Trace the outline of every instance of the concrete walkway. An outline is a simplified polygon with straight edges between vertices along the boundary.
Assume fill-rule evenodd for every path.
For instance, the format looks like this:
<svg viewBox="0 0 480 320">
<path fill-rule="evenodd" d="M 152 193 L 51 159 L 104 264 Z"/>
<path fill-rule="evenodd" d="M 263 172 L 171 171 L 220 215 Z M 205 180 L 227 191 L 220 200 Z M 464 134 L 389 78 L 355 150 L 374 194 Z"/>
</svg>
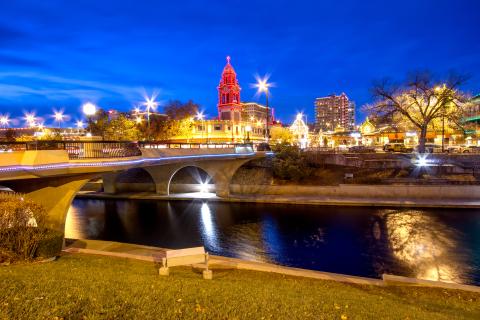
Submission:
<svg viewBox="0 0 480 320">
<path fill-rule="evenodd" d="M 211 193 L 183 193 L 168 195 L 160 195 L 149 193 L 134 193 L 108 194 L 97 192 L 82 191 L 77 194 L 76 198 L 109 199 L 131 199 L 154 200 L 203 200 L 225 202 L 265 203 L 287 204 L 291 204 L 333 206 L 358 206 L 399 207 L 424 208 L 480 208 L 480 201 L 441 199 L 393 199 L 389 200 L 383 199 L 352 198 L 301 196 L 275 195 L 242 195 L 236 194 L 232 195 L 228 198 L 219 197 Z"/>
<path fill-rule="evenodd" d="M 383 274 L 383 280 L 363 277 L 302 269 L 298 268 L 286 267 L 268 263 L 249 261 L 233 258 L 210 255 L 210 267 L 213 271 L 220 269 L 231 269 L 246 270 L 277 273 L 285 275 L 303 277 L 323 280 L 327 280 L 360 285 L 373 285 L 377 286 L 394 285 L 407 285 L 431 287 L 468 291 L 480 293 L 480 287 L 476 286 L 425 280 Z M 165 254 L 166 248 L 139 245 L 115 242 L 95 240 L 73 240 L 66 240 L 66 247 L 63 251 L 69 253 L 80 253 L 101 255 L 113 257 L 124 258 L 146 261 L 156 263 L 160 263 L 161 259 Z"/>
</svg>

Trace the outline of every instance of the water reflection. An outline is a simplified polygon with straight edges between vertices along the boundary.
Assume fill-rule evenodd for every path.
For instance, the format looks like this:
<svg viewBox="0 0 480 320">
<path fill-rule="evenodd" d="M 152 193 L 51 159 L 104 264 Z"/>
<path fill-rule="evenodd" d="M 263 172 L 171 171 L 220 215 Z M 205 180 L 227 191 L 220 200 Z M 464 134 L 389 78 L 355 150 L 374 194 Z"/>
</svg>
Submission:
<svg viewBox="0 0 480 320">
<path fill-rule="evenodd" d="M 202 229 L 202 237 L 207 248 L 211 248 L 212 251 L 220 251 L 220 246 L 219 244 L 217 232 L 210 209 L 206 202 L 201 205 L 201 219 L 203 228 Z"/>
<path fill-rule="evenodd" d="M 171 248 L 180 248 L 204 245 L 209 253 L 251 260 L 277 263 L 295 267 L 379 278 L 383 272 L 426 279 L 480 284 L 480 210 L 410 210 L 406 209 L 392 210 L 373 208 L 298 206 L 222 203 L 198 201 L 188 202 L 75 200 L 68 214 L 66 228 L 66 237 L 127 242 Z"/>
<path fill-rule="evenodd" d="M 415 277 L 430 280 L 452 282 L 463 282 L 462 275 L 467 272 L 465 262 L 460 259 L 465 255 L 459 254 L 461 249 L 458 244 L 458 234 L 451 228 L 439 221 L 434 217 L 425 214 L 424 212 L 412 210 L 408 211 L 391 211 L 385 213 L 386 227 L 390 246 L 394 256 L 411 268 L 415 274 Z"/>
</svg>

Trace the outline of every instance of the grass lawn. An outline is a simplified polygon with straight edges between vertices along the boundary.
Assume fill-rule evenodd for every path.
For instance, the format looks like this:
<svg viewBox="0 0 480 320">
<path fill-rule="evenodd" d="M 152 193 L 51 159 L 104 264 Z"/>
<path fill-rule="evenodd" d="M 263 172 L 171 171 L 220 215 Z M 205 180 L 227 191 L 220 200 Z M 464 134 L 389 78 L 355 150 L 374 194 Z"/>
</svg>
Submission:
<svg viewBox="0 0 480 320">
<path fill-rule="evenodd" d="M 0 267 L 0 319 L 219 319 L 480 319 L 480 294 L 450 290 L 407 287 L 381 287 L 350 285 L 334 282 L 292 277 L 259 272 L 232 270 L 214 271 L 214 280 L 203 280 L 200 273 L 195 272 L 190 268 L 171 268 L 169 277 L 160 277 L 152 263 L 123 259 L 89 255 L 72 254 L 62 256 L 58 261 L 46 263 L 13 265 Z"/>
</svg>

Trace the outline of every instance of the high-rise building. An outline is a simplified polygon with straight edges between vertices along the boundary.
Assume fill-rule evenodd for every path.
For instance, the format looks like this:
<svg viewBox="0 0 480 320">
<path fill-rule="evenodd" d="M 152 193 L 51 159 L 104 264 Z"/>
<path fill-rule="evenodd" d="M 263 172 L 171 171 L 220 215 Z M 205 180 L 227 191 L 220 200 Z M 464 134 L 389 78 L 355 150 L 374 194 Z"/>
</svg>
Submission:
<svg viewBox="0 0 480 320">
<path fill-rule="evenodd" d="M 350 101 L 346 94 L 343 93 L 337 96 L 333 94 L 326 97 L 317 98 L 315 101 L 315 129 L 325 131 L 333 131 L 336 129 L 341 128 L 345 130 L 353 130 L 355 125 L 355 105 L 353 101 Z"/>
</svg>

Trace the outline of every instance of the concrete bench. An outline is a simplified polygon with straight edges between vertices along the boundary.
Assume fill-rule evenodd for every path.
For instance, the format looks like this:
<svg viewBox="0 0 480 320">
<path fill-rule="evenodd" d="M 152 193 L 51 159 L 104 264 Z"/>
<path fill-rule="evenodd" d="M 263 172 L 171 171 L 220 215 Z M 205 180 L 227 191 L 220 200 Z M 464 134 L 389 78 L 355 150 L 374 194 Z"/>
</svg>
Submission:
<svg viewBox="0 0 480 320">
<path fill-rule="evenodd" d="M 201 247 L 196 247 L 183 249 L 171 250 L 166 250 L 164 255 L 162 258 L 162 265 L 159 270 L 160 275 L 169 276 L 169 267 L 191 265 L 195 264 L 204 263 L 206 268 L 203 272 L 203 279 L 212 279 L 212 271 L 208 269 L 209 257 L 208 253 L 205 251 L 203 246 Z"/>
</svg>

